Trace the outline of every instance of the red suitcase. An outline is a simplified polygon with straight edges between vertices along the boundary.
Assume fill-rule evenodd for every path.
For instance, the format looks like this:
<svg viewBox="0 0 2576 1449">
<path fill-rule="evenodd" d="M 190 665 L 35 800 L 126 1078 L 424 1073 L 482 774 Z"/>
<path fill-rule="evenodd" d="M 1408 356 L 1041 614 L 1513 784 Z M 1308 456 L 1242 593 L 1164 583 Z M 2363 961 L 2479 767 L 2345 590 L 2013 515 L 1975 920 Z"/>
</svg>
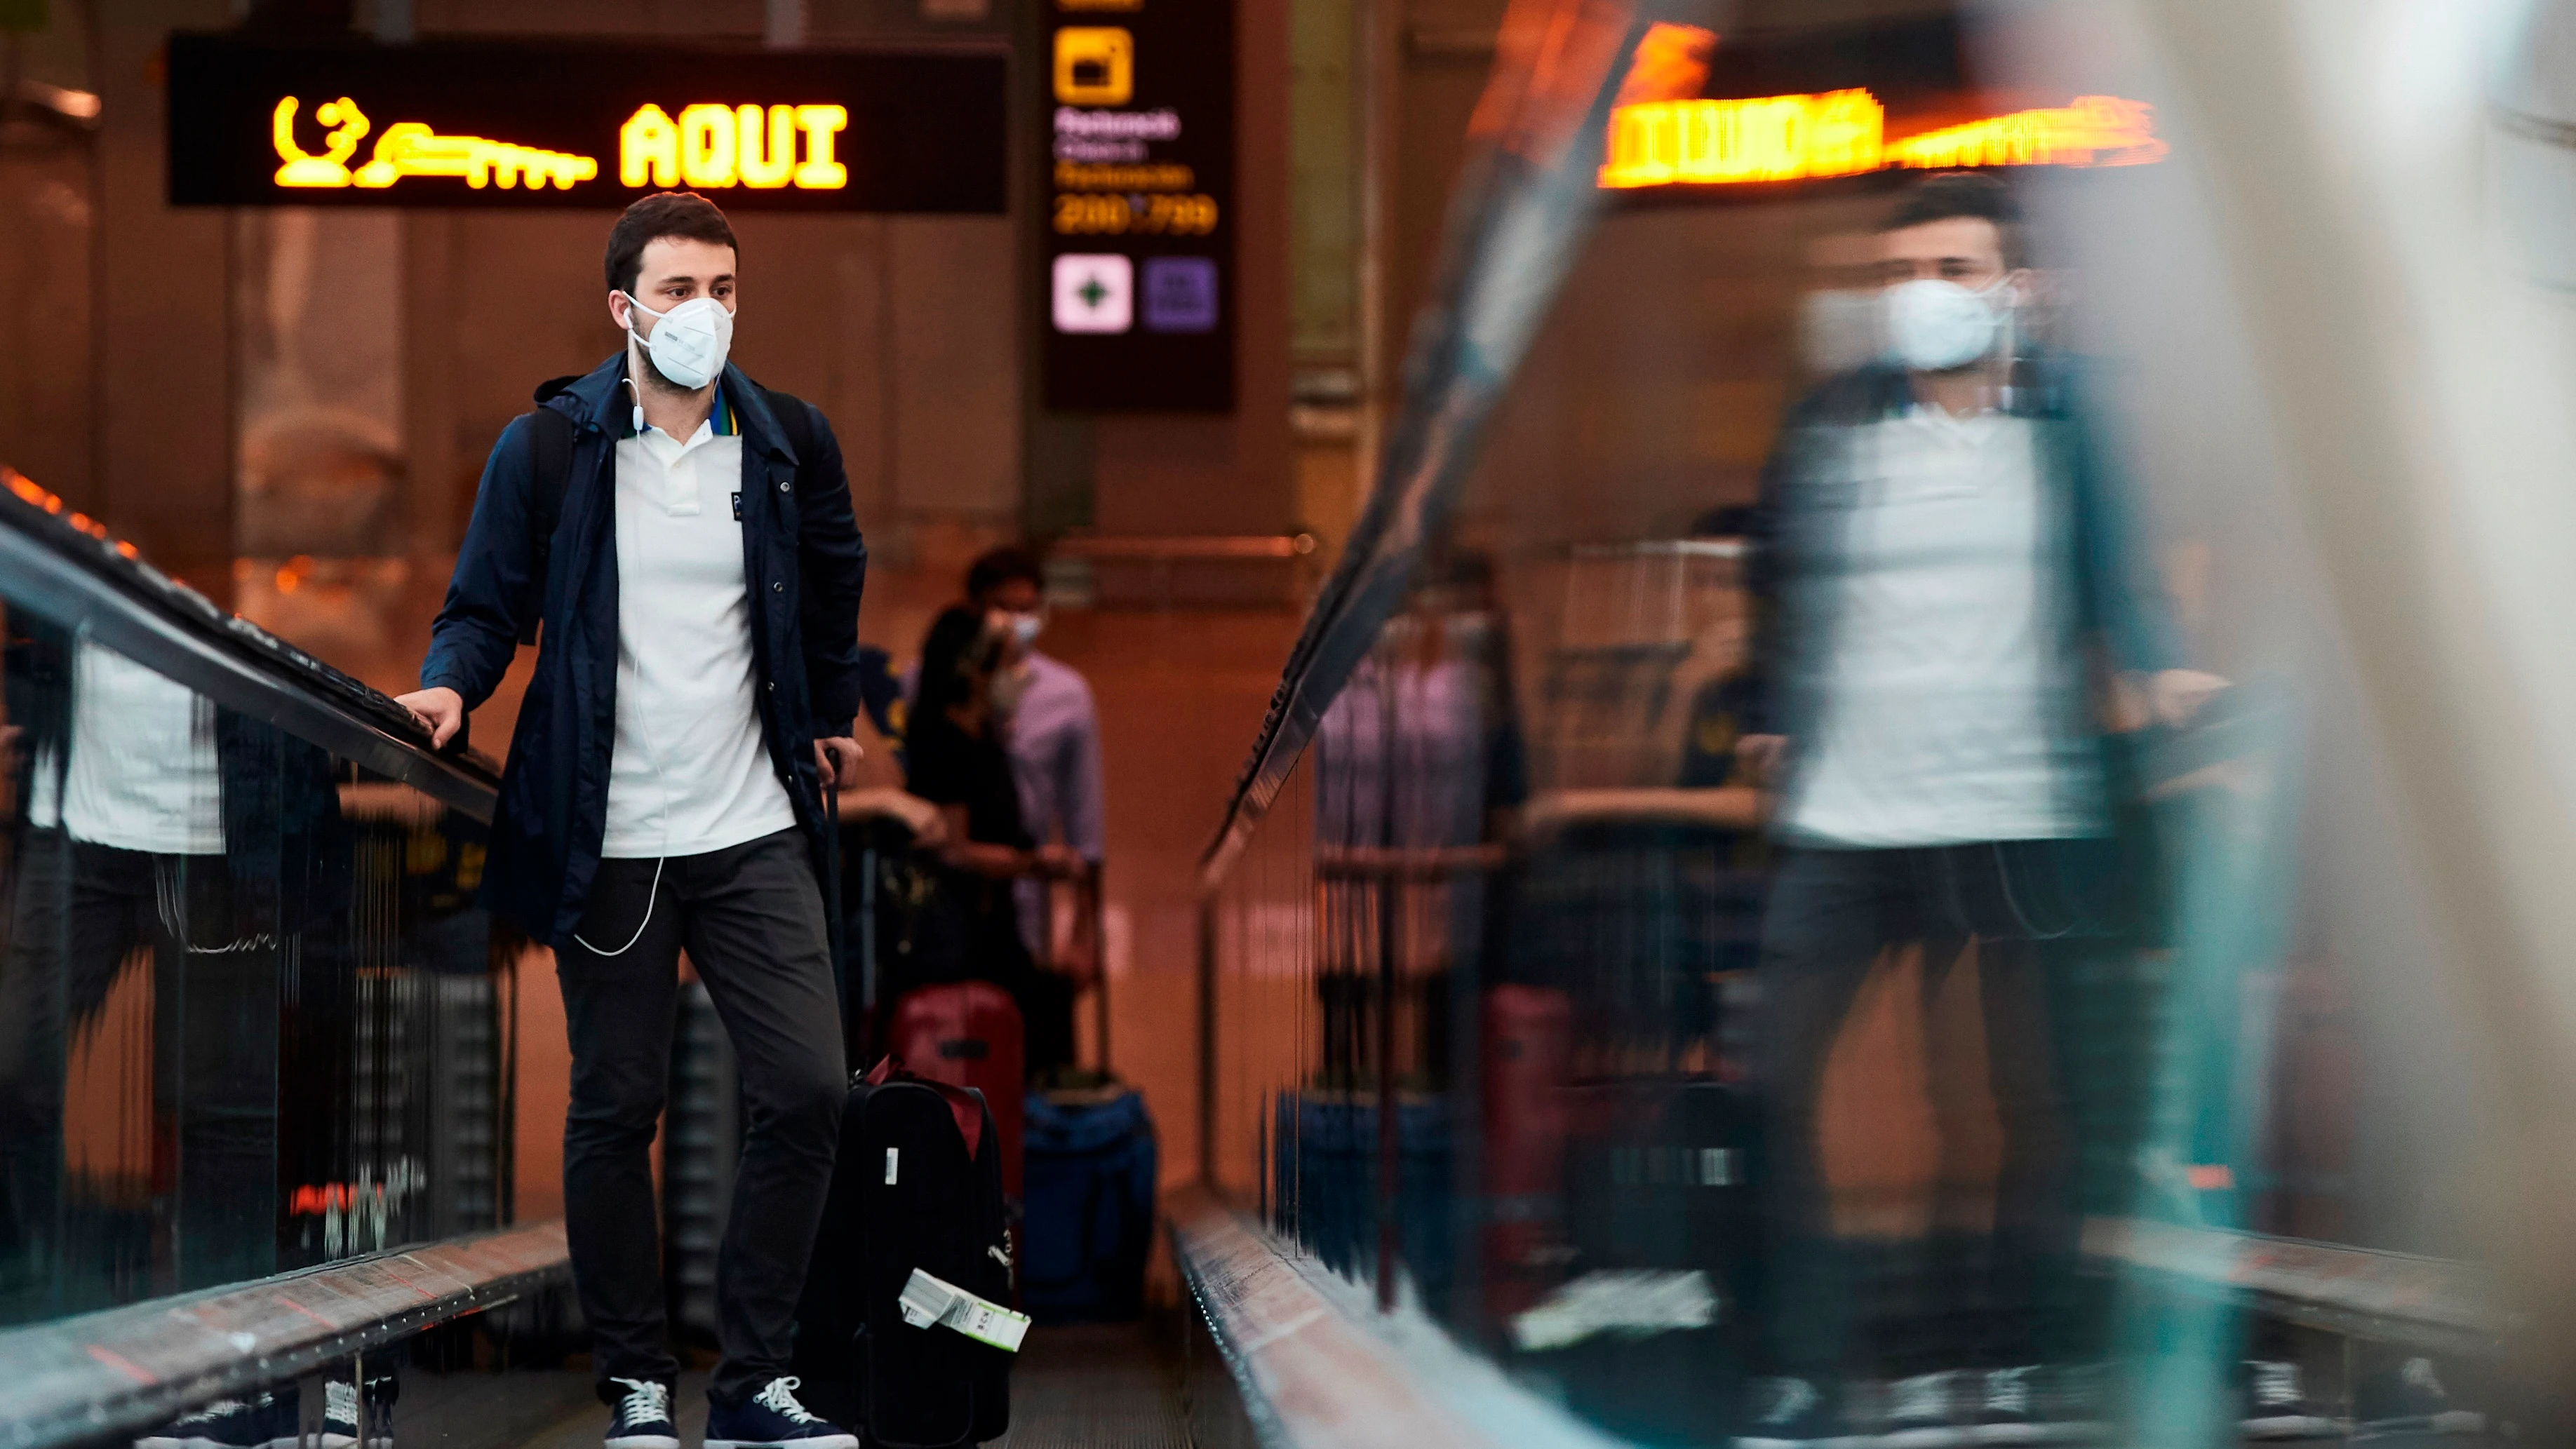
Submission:
<svg viewBox="0 0 2576 1449">
<path fill-rule="evenodd" d="M 1488 991 L 1483 1012 L 1482 1073 L 1487 1213 L 1484 1248 L 1489 1312 L 1499 1321 L 1533 1306 L 1554 1281 L 1563 1233 L 1565 1151 L 1568 1138 L 1573 1009 L 1565 992 L 1505 983 Z"/>
<path fill-rule="evenodd" d="M 1020 1199 L 1026 1082 L 1023 1022 L 1014 1001 L 1001 987 L 980 980 L 922 987 L 905 995 L 898 1005 L 888 1034 L 889 1050 L 913 1073 L 926 1079 L 981 1091 L 999 1132 L 1003 1191 L 1013 1201 Z"/>
</svg>

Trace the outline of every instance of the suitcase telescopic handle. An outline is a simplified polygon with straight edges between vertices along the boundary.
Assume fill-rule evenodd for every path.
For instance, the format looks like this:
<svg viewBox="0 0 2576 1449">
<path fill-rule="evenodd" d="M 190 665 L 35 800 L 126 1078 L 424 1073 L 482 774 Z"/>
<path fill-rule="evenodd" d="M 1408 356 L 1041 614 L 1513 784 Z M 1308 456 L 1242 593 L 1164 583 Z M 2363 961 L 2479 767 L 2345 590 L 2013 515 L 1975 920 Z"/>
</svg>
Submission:
<svg viewBox="0 0 2576 1449">
<path fill-rule="evenodd" d="M 1104 1079 L 1112 1076 L 1109 988 L 1109 958 L 1104 928 L 1102 864 L 1092 861 L 1082 876 L 1080 908 L 1087 918 L 1093 959 L 1095 1032 L 1098 1056 L 1098 1070 Z"/>
<path fill-rule="evenodd" d="M 823 871 L 827 911 L 827 946 L 846 1042 L 851 1022 L 850 1002 L 844 954 L 840 860 L 840 783 L 837 779 L 823 789 L 827 822 L 823 852 Z"/>
</svg>

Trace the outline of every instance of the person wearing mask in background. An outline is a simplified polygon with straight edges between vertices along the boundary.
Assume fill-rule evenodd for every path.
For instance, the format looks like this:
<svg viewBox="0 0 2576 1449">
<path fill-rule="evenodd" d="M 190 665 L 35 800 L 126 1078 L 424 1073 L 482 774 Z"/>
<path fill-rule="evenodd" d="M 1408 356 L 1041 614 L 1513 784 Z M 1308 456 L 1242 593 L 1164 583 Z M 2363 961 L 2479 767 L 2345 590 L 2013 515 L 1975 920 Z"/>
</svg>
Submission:
<svg viewBox="0 0 2576 1449">
<path fill-rule="evenodd" d="M 601 1397 L 613 1407 L 608 1449 L 678 1449 L 650 1148 L 664 1107 L 682 947 L 708 987 L 739 1060 L 748 1127 L 717 1272 L 723 1354 L 710 1387 L 707 1449 L 856 1449 L 855 1439 L 804 1410 L 788 1373 L 795 1311 L 833 1167 L 847 1074 L 817 866 L 825 823 L 822 794 L 860 762 L 853 723 L 862 703 L 856 627 L 866 564 L 836 439 L 817 410 L 757 385 L 727 360 L 737 309 L 737 244 L 719 208 L 685 191 L 638 200 L 609 231 L 605 306 L 625 345 L 587 376 L 541 391 L 541 408 L 506 427 L 489 460 L 417 691 L 401 698 L 443 747 L 498 684 L 523 639 L 540 647 L 509 751 L 482 900 L 555 950 L 573 1059 L 563 1168 L 567 1233 Z"/>
<path fill-rule="evenodd" d="M 1030 552 L 1009 547 L 990 550 L 971 564 L 964 583 L 969 607 L 1006 616 L 1009 627 L 993 686 L 993 699 L 1018 790 L 1023 823 L 1036 840 L 1068 847 L 1086 866 L 1085 888 L 1094 891 L 1105 850 L 1102 761 L 1098 712 L 1089 684 L 1077 670 L 1035 648 L 1045 623 L 1043 567 Z M 1055 950 L 1047 884 L 1025 877 L 1014 887 L 1021 935 L 1033 957 L 1080 985 L 1089 984 L 1101 966 L 1095 914 L 1089 909 L 1076 909 L 1064 951 Z"/>
<path fill-rule="evenodd" d="M 1836 1238 L 1816 1133 L 1827 1058 L 1863 982 L 1888 948 L 1920 946 L 1927 995 L 1973 946 L 1992 1092 L 2004 1141 L 1990 1234 L 1933 1239 L 1936 1259 L 1899 1275 L 1931 1298 L 1907 1332 L 1886 1335 L 1894 1355 L 1884 1444 L 1916 1449 L 1974 1442 L 2041 1442 L 2091 1416 L 2057 1388 L 2103 1347 L 2074 1299 L 2077 1243 L 2063 1092 L 2068 999 L 2085 953 L 2119 948 L 2123 887 L 2094 650 L 2162 722 L 2185 722 L 2222 682 L 2179 666 L 2180 650 L 2067 365 L 2016 335 L 2016 317 L 2036 294 L 2015 202 L 1998 180 L 1957 173 L 1928 177 L 1905 192 L 1877 233 L 1886 356 L 1822 383 L 1786 420 L 1750 528 L 1763 697 L 1738 754 L 1777 789 L 1773 833 L 1786 848 L 1762 927 L 1756 1055 L 1769 1126 L 1768 1218 L 1779 1272 L 1770 1336 L 1776 1374 L 1739 1449 L 1788 1449 L 1849 1436 L 1839 1388 L 1852 1351 L 1854 1303 L 1877 1297 L 1855 1274 L 1856 1246 Z"/>
<path fill-rule="evenodd" d="M 937 806 L 943 820 L 938 850 L 944 872 L 935 908 L 917 947 L 906 987 L 963 979 L 988 980 L 1008 991 L 1023 1014 L 1028 1068 L 1036 1074 L 1069 1062 L 1071 985 L 1065 978 L 1038 968 L 1024 940 L 1012 887 L 1020 881 L 1071 878 L 1086 868 L 1082 858 L 1067 845 L 1038 843 L 1024 823 L 1018 786 L 992 695 L 1012 643 L 1011 616 L 954 605 L 936 618 L 921 647 L 916 698 L 905 737 L 909 792 Z"/>
</svg>

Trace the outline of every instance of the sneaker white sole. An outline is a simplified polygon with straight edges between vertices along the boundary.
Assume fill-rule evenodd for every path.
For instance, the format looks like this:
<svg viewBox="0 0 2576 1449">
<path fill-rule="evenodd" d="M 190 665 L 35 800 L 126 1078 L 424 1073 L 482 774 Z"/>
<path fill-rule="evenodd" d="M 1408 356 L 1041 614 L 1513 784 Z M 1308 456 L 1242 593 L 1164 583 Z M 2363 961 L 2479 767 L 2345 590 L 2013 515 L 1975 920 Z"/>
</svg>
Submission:
<svg viewBox="0 0 2576 1449">
<path fill-rule="evenodd" d="M 2102 1422 L 2069 1420 L 1987 1425 L 1978 1427 L 1975 1442 L 1990 1445 L 2080 1444 L 2098 1441 L 2109 1434 L 2110 1426 Z"/>
<path fill-rule="evenodd" d="M 2240 1421 L 2240 1433 L 2245 1438 L 2259 1440 L 2298 1440 L 2337 1437 L 2340 1433 L 2339 1426 L 2332 1420 L 2322 1416 L 2302 1414 L 2284 1414 L 2248 1418 Z"/>
<path fill-rule="evenodd" d="M 680 1449 L 680 1439 L 675 1435 L 630 1435 L 607 1438 L 603 1441 L 603 1449 Z"/>
<path fill-rule="evenodd" d="M 2453 1410 L 2426 1417 L 2357 1425 L 2350 1437 L 2355 1443 L 2387 1438 L 2418 1438 L 2475 1435 L 2484 1435 L 2488 1429 L 2485 1414 L 2470 1410 Z"/>
<path fill-rule="evenodd" d="M 704 1441 L 704 1449 L 858 1449 L 858 1439 L 849 1433 L 798 1438 L 791 1440 L 753 1441 L 709 1438 Z"/>
</svg>

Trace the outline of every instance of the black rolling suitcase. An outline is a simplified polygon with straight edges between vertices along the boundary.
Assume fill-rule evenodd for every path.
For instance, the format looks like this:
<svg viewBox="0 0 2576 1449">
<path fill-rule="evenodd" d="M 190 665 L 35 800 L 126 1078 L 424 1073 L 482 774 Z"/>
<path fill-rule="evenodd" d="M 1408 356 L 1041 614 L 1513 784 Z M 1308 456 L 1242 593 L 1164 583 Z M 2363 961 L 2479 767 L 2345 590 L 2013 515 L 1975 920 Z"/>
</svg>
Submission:
<svg viewBox="0 0 2576 1449">
<path fill-rule="evenodd" d="M 1703 1326 L 1658 1325 L 1646 1333 L 1601 1331 L 1536 1357 L 1578 1410 L 1624 1436 L 1649 1442 L 1713 1442 L 1727 1437 L 1736 1389 L 1724 1366 L 1744 1362 L 1762 1312 L 1762 1224 L 1756 1192 L 1762 1173 L 1759 1104 L 1746 1088 L 1711 1080 L 1664 1077 L 1581 1085 L 1568 1092 L 1571 1129 L 1566 1149 L 1566 1226 L 1576 1278 L 1627 1279 L 1626 1293 L 1642 1297 L 1657 1287 L 1668 1293 L 1705 1295 L 1712 1310 Z"/>
<path fill-rule="evenodd" d="M 796 1355 L 804 1403 L 823 1418 L 851 1427 L 868 1449 L 958 1449 L 1001 1437 L 1009 1427 L 1009 1372 L 1027 1320 L 1011 1310 L 1013 1262 L 1000 1179 L 999 1135 L 980 1094 L 910 1077 L 889 1058 L 854 1084 L 843 1116 L 838 1163 L 800 1307 Z"/>
</svg>

